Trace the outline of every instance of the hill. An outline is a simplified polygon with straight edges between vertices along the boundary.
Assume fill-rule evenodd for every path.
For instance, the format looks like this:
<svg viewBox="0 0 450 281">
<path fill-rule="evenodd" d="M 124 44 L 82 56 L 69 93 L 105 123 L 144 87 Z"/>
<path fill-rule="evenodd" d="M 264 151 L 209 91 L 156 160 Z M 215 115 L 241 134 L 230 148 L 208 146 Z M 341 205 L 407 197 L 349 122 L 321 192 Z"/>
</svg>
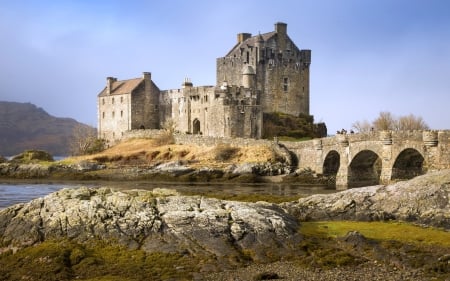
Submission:
<svg viewBox="0 0 450 281">
<path fill-rule="evenodd" d="M 0 155 L 14 155 L 22 152 L 28 149 L 38 149 L 47 151 L 53 155 L 69 155 L 69 146 L 73 133 L 74 128 L 81 126 L 94 130 L 96 129 L 87 125 L 80 123 L 73 119 L 69 118 L 60 118 L 49 115 L 46 111 L 30 103 L 6 102 L 0 102 Z"/>
</svg>

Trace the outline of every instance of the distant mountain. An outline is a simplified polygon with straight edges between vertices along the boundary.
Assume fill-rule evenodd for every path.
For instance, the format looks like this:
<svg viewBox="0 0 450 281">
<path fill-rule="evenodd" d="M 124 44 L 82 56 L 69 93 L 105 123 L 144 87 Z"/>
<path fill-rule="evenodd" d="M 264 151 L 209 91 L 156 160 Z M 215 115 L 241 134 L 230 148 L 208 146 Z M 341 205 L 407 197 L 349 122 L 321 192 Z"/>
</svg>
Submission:
<svg viewBox="0 0 450 281">
<path fill-rule="evenodd" d="M 73 119 L 69 118 L 60 118 L 52 116 L 42 109 L 30 103 L 4 102 L 0 102 L 0 155 L 7 156 L 19 154 L 25 150 L 34 149 L 44 150 L 54 155 L 70 155 L 69 145 L 71 141 L 74 129 L 81 126 L 91 130 L 96 130 L 93 127 L 80 123 Z"/>
</svg>

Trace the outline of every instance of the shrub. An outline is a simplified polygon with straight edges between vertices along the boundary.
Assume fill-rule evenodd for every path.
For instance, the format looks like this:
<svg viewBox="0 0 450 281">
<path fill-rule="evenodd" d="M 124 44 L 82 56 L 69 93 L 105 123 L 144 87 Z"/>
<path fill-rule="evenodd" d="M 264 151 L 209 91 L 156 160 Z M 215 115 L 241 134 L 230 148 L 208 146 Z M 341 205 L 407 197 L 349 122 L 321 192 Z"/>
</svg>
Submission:
<svg viewBox="0 0 450 281">
<path fill-rule="evenodd" d="M 54 161 L 53 157 L 48 152 L 40 150 L 28 150 L 12 158 L 12 161 L 16 162 L 27 163 L 35 161 Z"/>
<path fill-rule="evenodd" d="M 214 150 L 214 157 L 216 161 L 225 161 L 229 160 L 234 157 L 239 150 L 239 148 L 233 147 L 232 147 L 228 144 L 218 144 Z"/>
</svg>

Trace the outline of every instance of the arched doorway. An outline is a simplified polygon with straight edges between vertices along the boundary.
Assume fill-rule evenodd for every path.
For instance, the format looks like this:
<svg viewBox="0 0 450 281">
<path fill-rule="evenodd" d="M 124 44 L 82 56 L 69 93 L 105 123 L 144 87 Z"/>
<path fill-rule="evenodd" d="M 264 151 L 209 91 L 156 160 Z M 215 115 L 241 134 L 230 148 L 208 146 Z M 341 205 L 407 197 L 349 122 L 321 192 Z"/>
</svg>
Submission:
<svg viewBox="0 0 450 281">
<path fill-rule="evenodd" d="M 336 176 L 338 172 L 340 165 L 340 156 L 338 152 L 334 150 L 331 150 L 326 156 L 323 165 L 323 175 L 328 178 L 329 185 L 330 184 L 335 185 L 336 183 Z"/>
<path fill-rule="evenodd" d="M 381 158 L 374 152 L 369 150 L 363 150 L 357 154 L 352 160 L 349 167 L 348 176 L 348 187 L 360 187 L 365 186 L 376 185 L 380 183 L 380 177 L 382 166 Z"/>
<path fill-rule="evenodd" d="M 198 119 L 194 119 L 193 122 L 193 134 L 200 134 L 200 121 Z"/>
<path fill-rule="evenodd" d="M 409 148 L 402 151 L 398 156 L 395 161 L 393 166 L 391 180 L 395 180 L 398 179 L 402 180 L 406 179 L 410 179 L 416 176 L 421 175 L 425 173 L 423 166 L 424 162 L 424 158 L 418 150 L 411 148 Z"/>
</svg>

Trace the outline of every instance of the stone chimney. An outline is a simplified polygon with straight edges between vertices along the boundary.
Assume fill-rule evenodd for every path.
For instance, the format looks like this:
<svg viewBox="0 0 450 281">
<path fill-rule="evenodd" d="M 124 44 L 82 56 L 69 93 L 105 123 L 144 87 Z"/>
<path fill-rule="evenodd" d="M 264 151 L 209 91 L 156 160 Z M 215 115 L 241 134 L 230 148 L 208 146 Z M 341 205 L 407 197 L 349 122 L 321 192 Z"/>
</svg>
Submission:
<svg viewBox="0 0 450 281">
<path fill-rule="evenodd" d="M 240 33 L 238 34 L 237 35 L 237 39 L 238 43 L 242 43 L 243 42 L 252 36 L 252 34 L 250 33 Z"/>
<path fill-rule="evenodd" d="M 143 72 L 142 74 L 142 78 L 146 81 L 147 84 L 147 80 L 149 83 L 151 80 L 151 73 L 149 72 Z"/>
<path fill-rule="evenodd" d="M 275 24 L 275 32 L 277 33 L 278 39 L 279 50 L 281 51 L 285 51 L 286 47 L 287 31 L 287 25 L 286 23 L 278 22 L 276 23 Z"/>
<path fill-rule="evenodd" d="M 117 81 L 117 79 L 113 77 L 107 77 L 107 86 L 106 84 L 107 94 L 110 95 L 111 95 L 112 89 L 113 89 L 113 85 L 114 81 Z"/>
</svg>

